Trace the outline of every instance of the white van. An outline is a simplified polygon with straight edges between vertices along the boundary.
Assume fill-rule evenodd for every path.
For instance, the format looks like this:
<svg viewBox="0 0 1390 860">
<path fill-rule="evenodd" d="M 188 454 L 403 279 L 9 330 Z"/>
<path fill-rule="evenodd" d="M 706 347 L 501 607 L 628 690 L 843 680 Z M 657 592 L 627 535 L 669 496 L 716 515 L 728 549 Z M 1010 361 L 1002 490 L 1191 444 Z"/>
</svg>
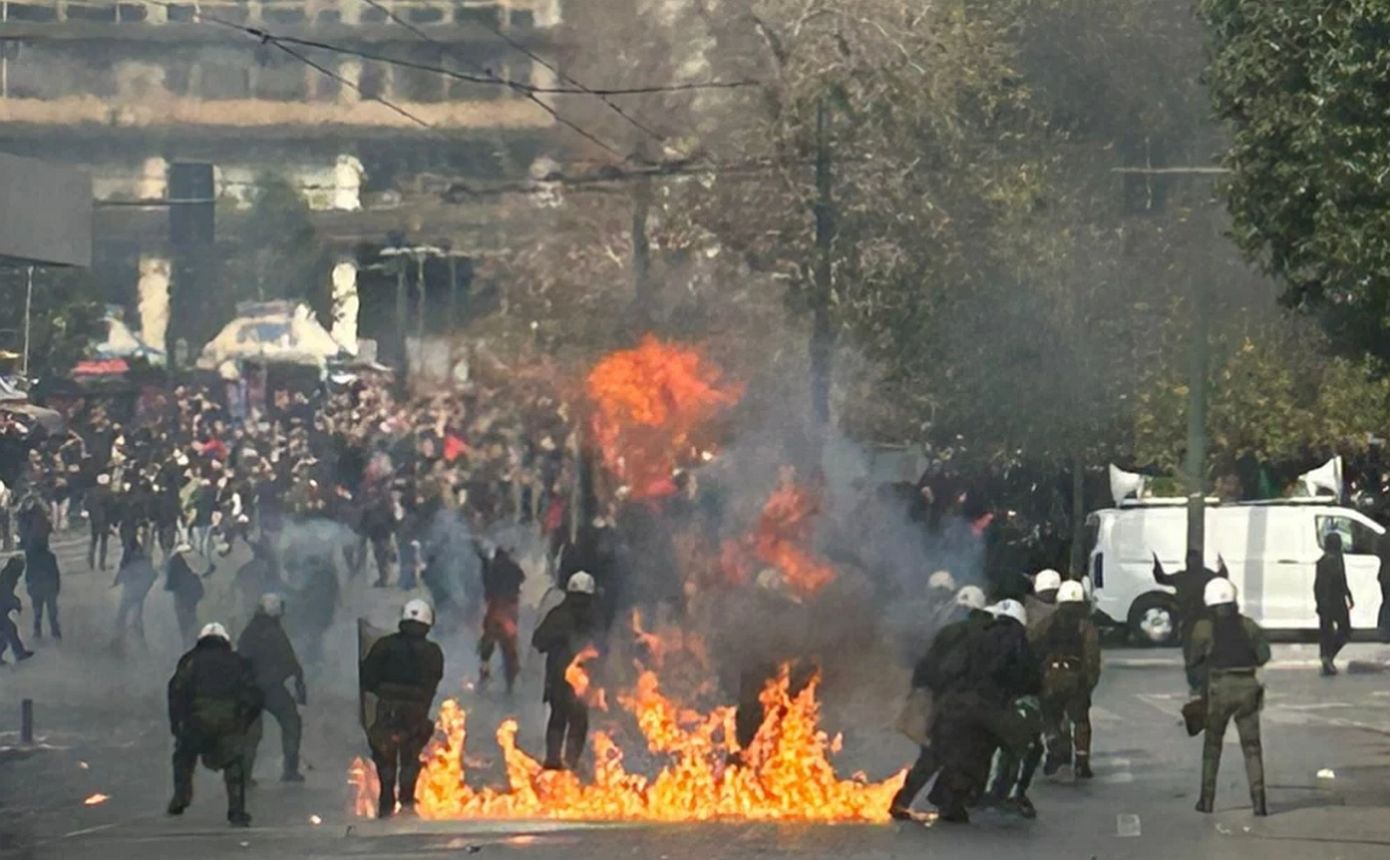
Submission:
<svg viewBox="0 0 1390 860">
<path fill-rule="evenodd" d="M 1334 531 L 1342 534 L 1348 582 L 1356 605 L 1351 614 L 1352 629 L 1375 628 L 1381 597 L 1378 576 L 1381 562 L 1377 551 L 1385 529 L 1361 513 L 1323 500 L 1311 500 L 1207 505 L 1205 515 L 1205 552 L 1207 568 L 1215 570 L 1222 559 L 1237 588 L 1242 611 L 1269 630 L 1316 631 L 1318 626 L 1313 589 L 1316 563 L 1322 554 L 1323 538 Z M 1090 573 L 1097 609 L 1118 623 L 1126 624 L 1140 640 L 1156 644 L 1174 644 L 1179 634 L 1173 589 L 1157 585 L 1152 574 L 1155 552 L 1169 574 L 1185 567 L 1187 510 L 1182 499 L 1165 502 L 1150 501 L 1093 512 L 1087 519 Z"/>
</svg>

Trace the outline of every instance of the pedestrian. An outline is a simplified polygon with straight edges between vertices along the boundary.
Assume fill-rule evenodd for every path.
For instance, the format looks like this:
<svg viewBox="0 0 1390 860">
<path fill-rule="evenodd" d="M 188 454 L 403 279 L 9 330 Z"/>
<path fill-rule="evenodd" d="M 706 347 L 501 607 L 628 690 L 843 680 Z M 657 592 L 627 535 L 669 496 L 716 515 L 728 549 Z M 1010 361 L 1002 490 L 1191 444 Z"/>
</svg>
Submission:
<svg viewBox="0 0 1390 860">
<path fill-rule="evenodd" d="M 87 559 L 89 569 L 106 570 L 108 544 L 115 505 L 110 485 L 111 478 L 109 474 L 103 473 L 96 477 L 95 485 L 87 491 L 84 501 L 84 506 L 88 516 L 90 535 Z"/>
<path fill-rule="evenodd" d="M 586 742 L 588 727 L 588 707 L 566 678 L 566 670 L 585 647 L 593 645 L 599 623 L 595 602 L 596 583 L 591 575 L 579 570 L 568 579 L 564 600 L 546 615 L 533 634 L 532 645 L 546 656 L 543 701 L 550 705 L 550 714 L 546 731 L 546 756 L 542 767 L 549 770 L 573 769 L 577 766 Z"/>
<path fill-rule="evenodd" d="M 3 543 L 3 551 L 8 552 L 12 551 L 14 547 L 14 537 L 11 520 L 11 507 L 14 501 L 14 494 L 4 481 L 0 479 L 0 539 Z"/>
<path fill-rule="evenodd" d="M 498 546 L 479 553 L 482 564 L 482 575 L 486 608 L 482 624 L 482 634 L 477 646 L 480 663 L 478 688 L 483 689 L 489 682 L 491 675 L 490 661 L 496 646 L 501 648 L 506 689 L 508 694 L 512 693 L 519 670 L 518 636 L 520 591 L 525 578 L 525 572 L 511 557 L 505 548 Z"/>
<path fill-rule="evenodd" d="M 209 566 L 208 571 L 201 576 L 194 571 L 188 560 L 194 549 L 188 544 L 178 544 L 166 564 L 166 579 L 165 590 L 172 594 L 180 634 L 185 647 L 189 647 L 194 642 L 197 629 L 197 608 L 206 593 L 202 579 L 214 573 L 215 567 Z"/>
<path fill-rule="evenodd" d="M 1091 779 L 1093 775 L 1090 762 L 1092 731 L 1089 714 L 1093 692 L 1099 681 L 1101 670 L 1101 655 L 1098 630 L 1090 618 L 1090 608 L 1081 582 L 1068 581 L 1061 584 L 1057 598 L 1058 610 L 1029 632 L 1036 650 L 1042 658 L 1043 682 L 1041 705 L 1046 735 L 1046 761 L 1043 772 L 1049 776 L 1074 759 L 1074 773 L 1077 779 Z"/>
<path fill-rule="evenodd" d="M 1229 578 L 1224 561 L 1220 562 L 1217 572 L 1204 567 L 1201 552 L 1191 549 L 1187 554 L 1185 569 L 1173 574 L 1165 573 L 1156 553 L 1154 553 L 1153 577 L 1157 584 L 1174 588 L 1176 592 L 1180 639 L 1186 656 L 1194 625 L 1204 617 L 1203 596 L 1206 584 L 1214 578 Z M 1189 669 L 1187 677 L 1190 694 L 1195 697 L 1200 694 L 1200 682 Z"/>
<path fill-rule="evenodd" d="M 57 601 L 61 588 L 61 576 L 57 559 L 45 540 L 41 542 L 31 542 L 26 550 L 25 571 L 26 589 L 30 596 L 34 614 L 33 629 L 35 639 L 43 639 L 42 623 L 46 613 L 49 626 L 49 631 L 54 639 L 61 640 L 62 634 Z"/>
<path fill-rule="evenodd" d="M 24 570 L 24 559 L 22 555 L 14 554 L 0 571 L 0 659 L 7 648 L 14 656 L 17 662 L 25 660 L 34 655 L 24 645 L 21 639 L 16 621 L 12 616 L 22 611 L 22 604 L 15 592 Z"/>
<path fill-rule="evenodd" d="M 1324 538 L 1324 554 L 1317 563 L 1314 584 L 1314 593 L 1319 621 L 1319 641 L 1322 676 L 1329 677 L 1339 674 L 1334 661 L 1351 636 L 1350 611 L 1355 605 L 1347 580 L 1341 534 L 1330 531 Z"/>
<path fill-rule="evenodd" d="M 125 550 L 112 587 L 120 586 L 122 590 L 116 618 L 117 642 L 123 641 L 126 630 L 133 630 L 140 642 L 144 642 L 143 612 L 145 599 L 157 579 L 157 573 L 149 556 L 137 540 Z"/>
<path fill-rule="evenodd" d="M 247 731 L 260 714 L 263 700 L 250 662 L 234 651 L 228 634 L 222 624 L 210 623 L 202 629 L 193 648 L 182 656 L 168 686 L 168 703 L 171 731 L 176 741 L 173 756 L 174 793 L 167 810 L 171 816 L 181 815 L 192 801 L 194 771 L 199 758 L 208 769 L 223 771 L 228 801 L 227 819 L 232 826 L 247 827 L 252 820 L 245 807 L 246 776 L 245 741 Z"/>
<path fill-rule="evenodd" d="M 1256 816 L 1267 815 L 1259 715 L 1263 703 L 1264 689 L 1257 677 L 1257 670 L 1270 660 L 1270 649 L 1265 633 L 1259 625 L 1238 612 L 1235 587 L 1227 579 L 1219 578 L 1208 583 L 1203 599 L 1211 614 L 1195 625 L 1187 658 L 1189 669 L 1198 675 L 1204 691 L 1205 713 L 1201 793 L 1195 809 L 1200 812 L 1212 813 L 1224 736 L 1229 722 L 1235 722 L 1244 756 L 1253 810 Z"/>
<path fill-rule="evenodd" d="M 280 728 L 283 760 L 281 782 L 304 782 L 299 766 L 302 723 L 297 706 L 307 705 L 307 691 L 303 671 L 291 643 L 282 626 L 284 603 L 279 594 L 267 593 L 261 597 L 256 613 L 239 638 L 236 651 L 251 662 L 257 685 L 264 697 L 264 710 L 273 716 Z M 264 716 L 253 722 L 249 733 L 246 758 L 247 779 L 254 785 L 254 765 L 263 730 Z M 288 679 L 294 679 L 295 695 L 291 697 L 285 686 Z"/>
<path fill-rule="evenodd" d="M 444 656 L 439 646 L 426 638 L 434 621 L 433 609 L 424 600 L 414 599 L 405 604 L 397 632 L 375 642 L 361 664 L 361 688 L 377 698 L 376 713 L 367 735 L 379 781 L 378 818 L 388 818 L 395 814 L 397 802 L 397 781 L 399 776 L 399 800 L 402 814 L 413 814 L 416 782 L 420 771 L 420 754 L 434 732 L 429 714 L 444 668 Z"/>
<path fill-rule="evenodd" d="M 912 803 L 939 769 L 939 758 L 931 743 L 935 696 L 946 691 L 957 679 L 949 676 L 951 665 L 947 658 L 961 641 L 979 633 L 994 617 L 984 609 L 986 600 L 983 591 L 975 586 L 965 586 L 956 593 L 953 605 L 966 613 L 964 617 L 942 627 L 932 640 L 928 650 L 915 665 L 912 677 L 910 699 L 915 696 L 919 700 L 912 707 L 921 708 L 926 718 L 912 732 L 911 738 L 919 744 L 919 754 L 907 774 L 903 785 L 890 804 L 890 815 L 896 820 L 910 820 Z"/>
</svg>

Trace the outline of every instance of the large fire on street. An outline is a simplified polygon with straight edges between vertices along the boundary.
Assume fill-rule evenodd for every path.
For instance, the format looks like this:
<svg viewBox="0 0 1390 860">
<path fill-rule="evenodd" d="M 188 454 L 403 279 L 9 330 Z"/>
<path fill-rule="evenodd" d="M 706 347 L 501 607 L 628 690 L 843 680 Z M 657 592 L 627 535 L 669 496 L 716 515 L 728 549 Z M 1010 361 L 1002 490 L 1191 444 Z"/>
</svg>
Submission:
<svg viewBox="0 0 1390 860">
<path fill-rule="evenodd" d="M 667 822 L 728 820 L 826 822 L 869 822 L 886 820 L 889 801 L 902 783 L 902 773 L 876 783 L 859 774 L 842 779 L 829 759 L 842 745 L 819 727 L 820 709 L 815 682 L 794 693 L 786 669 L 762 691 L 765 718 L 751 746 L 741 752 L 741 764 L 731 765 L 734 708 L 723 706 L 704 712 L 682 707 L 662 693 L 656 673 L 643 669 L 632 690 L 617 697 L 622 709 L 634 717 L 650 752 L 666 760 L 653 777 L 627 770 L 624 752 L 609 733 L 597 730 L 592 736 L 593 780 L 583 780 L 573 772 L 547 771 L 517 744 L 518 723 L 513 719 L 503 721 L 496 732 L 508 775 L 506 788 L 473 788 L 466 783 L 467 714 L 456 700 L 446 700 L 440 710 L 435 736 L 423 756 L 423 769 L 416 791 L 416 810 L 423 819 L 548 819 Z M 357 815 L 368 818 L 375 813 L 377 792 L 374 770 L 359 758 L 350 769 Z"/>
</svg>

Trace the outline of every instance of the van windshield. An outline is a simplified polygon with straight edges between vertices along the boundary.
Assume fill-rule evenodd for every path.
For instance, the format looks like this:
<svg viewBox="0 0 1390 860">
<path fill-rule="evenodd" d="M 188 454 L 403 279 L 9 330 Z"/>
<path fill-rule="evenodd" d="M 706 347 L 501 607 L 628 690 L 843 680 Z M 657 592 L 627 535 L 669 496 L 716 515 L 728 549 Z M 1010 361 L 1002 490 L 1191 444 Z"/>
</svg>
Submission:
<svg viewBox="0 0 1390 860">
<path fill-rule="evenodd" d="M 1344 552 L 1359 555 L 1378 555 L 1379 536 L 1370 528 L 1364 524 L 1348 517 L 1328 516 L 1316 516 L 1317 539 L 1319 548 L 1325 550 L 1325 538 L 1335 532 L 1341 536 Z"/>
</svg>

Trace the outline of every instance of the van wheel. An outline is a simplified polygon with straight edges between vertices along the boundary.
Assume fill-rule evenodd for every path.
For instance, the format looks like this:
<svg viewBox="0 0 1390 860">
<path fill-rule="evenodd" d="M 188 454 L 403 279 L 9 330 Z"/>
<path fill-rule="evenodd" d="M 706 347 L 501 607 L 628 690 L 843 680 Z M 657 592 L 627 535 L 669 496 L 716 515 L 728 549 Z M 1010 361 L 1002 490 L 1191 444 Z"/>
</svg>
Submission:
<svg viewBox="0 0 1390 860">
<path fill-rule="evenodd" d="M 1177 645 L 1179 637 L 1178 613 L 1176 601 L 1172 596 L 1165 593 L 1143 595 L 1135 601 L 1130 610 L 1128 624 L 1134 638 L 1141 646 L 1160 647 Z"/>
</svg>

